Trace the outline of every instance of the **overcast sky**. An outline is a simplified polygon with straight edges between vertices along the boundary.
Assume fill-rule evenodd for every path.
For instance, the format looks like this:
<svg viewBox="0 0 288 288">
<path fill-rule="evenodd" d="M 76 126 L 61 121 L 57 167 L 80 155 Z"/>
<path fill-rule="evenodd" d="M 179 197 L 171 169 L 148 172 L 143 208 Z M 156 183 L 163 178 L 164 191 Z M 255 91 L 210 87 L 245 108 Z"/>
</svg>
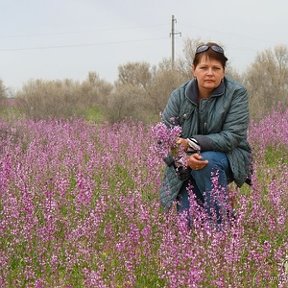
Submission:
<svg viewBox="0 0 288 288">
<path fill-rule="evenodd" d="M 182 32 L 175 37 L 175 57 L 181 56 L 184 40 L 188 38 L 219 42 L 223 44 L 231 65 L 240 72 L 246 69 L 255 59 L 257 53 L 268 49 L 272 49 L 277 45 L 288 45 L 288 0 L 156 0 L 23 0 L 0 0 L 0 76 L 5 86 L 14 90 L 18 89 L 30 79 L 40 79 L 53 80 L 66 78 L 82 81 L 87 77 L 89 71 L 97 72 L 101 78 L 112 83 L 117 79 L 118 66 L 129 62 L 140 61 L 146 61 L 152 65 L 157 64 L 164 58 L 171 57 L 171 20 L 173 14 L 176 19 L 175 32 Z"/>
</svg>

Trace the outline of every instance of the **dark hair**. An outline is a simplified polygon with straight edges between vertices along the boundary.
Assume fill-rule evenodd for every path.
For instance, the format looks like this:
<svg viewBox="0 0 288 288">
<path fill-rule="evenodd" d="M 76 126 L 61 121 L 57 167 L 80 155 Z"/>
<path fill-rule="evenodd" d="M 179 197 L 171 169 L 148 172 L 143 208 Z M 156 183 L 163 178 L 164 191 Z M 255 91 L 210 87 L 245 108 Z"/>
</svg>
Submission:
<svg viewBox="0 0 288 288">
<path fill-rule="evenodd" d="M 222 47 L 216 43 L 212 42 L 208 42 L 208 43 L 200 45 L 196 50 L 195 57 L 194 55 L 193 64 L 195 68 L 199 63 L 201 59 L 204 55 L 209 58 L 214 59 L 220 62 L 224 68 L 226 67 L 226 63 L 228 59 L 225 55 Z M 212 47 L 212 46 L 216 47 L 214 46 L 221 48 L 219 49 L 223 51 L 223 53 L 215 51 Z M 206 50 L 197 53 L 197 50 L 203 46 L 203 47 L 207 46 Z"/>
</svg>

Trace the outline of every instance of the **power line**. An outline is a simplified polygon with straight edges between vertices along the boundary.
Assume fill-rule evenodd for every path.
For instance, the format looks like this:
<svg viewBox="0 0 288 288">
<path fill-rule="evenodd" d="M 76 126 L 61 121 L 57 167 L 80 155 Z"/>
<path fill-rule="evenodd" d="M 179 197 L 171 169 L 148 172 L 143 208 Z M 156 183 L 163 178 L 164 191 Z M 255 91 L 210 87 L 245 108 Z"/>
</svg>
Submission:
<svg viewBox="0 0 288 288">
<path fill-rule="evenodd" d="M 222 36 L 224 35 L 224 34 L 229 36 L 231 40 L 231 37 L 234 37 L 239 39 L 239 37 L 242 39 L 246 38 L 246 39 L 265 43 L 269 44 L 269 43 L 273 45 L 275 43 L 270 39 L 266 39 L 259 37 L 256 36 L 256 37 L 250 34 L 246 33 L 238 33 L 234 31 L 220 30 L 208 28 L 204 26 L 198 26 L 192 25 L 186 22 L 182 23 L 182 29 L 186 27 L 188 27 L 189 31 L 190 31 L 193 29 L 197 31 L 202 31 L 202 35 L 204 31 L 211 33 L 216 33 Z M 189 33 L 185 36 L 190 37 Z M 252 49 L 254 51 L 258 49 Z"/>
<path fill-rule="evenodd" d="M 160 37 L 156 38 L 139 39 L 131 40 L 116 41 L 106 42 L 91 43 L 81 44 L 73 44 L 63 45 L 43 46 L 34 47 L 16 48 L 0 48 L 0 51 L 19 51 L 38 50 L 58 49 L 63 48 L 72 48 L 85 47 L 89 47 L 103 45 L 110 45 L 121 44 L 137 42 L 154 41 L 167 39 L 167 37 Z"/>
<path fill-rule="evenodd" d="M 11 38 L 25 38 L 47 36 L 54 36 L 69 35 L 78 34 L 89 33 L 93 33 L 101 31 L 109 31 L 130 30 L 134 30 L 150 28 L 154 28 L 167 26 L 167 24 L 158 24 L 156 25 L 135 26 L 126 26 L 114 28 L 115 27 L 100 27 L 92 30 L 80 31 L 74 31 L 58 32 L 36 33 L 26 34 L 6 35 L 0 35 L 0 39 Z"/>
</svg>

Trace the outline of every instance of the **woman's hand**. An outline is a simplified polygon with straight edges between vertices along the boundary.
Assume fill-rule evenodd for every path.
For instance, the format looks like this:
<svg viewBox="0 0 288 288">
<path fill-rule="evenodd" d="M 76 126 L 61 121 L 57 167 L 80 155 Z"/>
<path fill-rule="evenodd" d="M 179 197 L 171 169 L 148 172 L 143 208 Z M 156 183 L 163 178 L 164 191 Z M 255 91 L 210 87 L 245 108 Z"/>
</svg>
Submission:
<svg viewBox="0 0 288 288">
<path fill-rule="evenodd" d="M 188 166 L 193 170 L 198 170 L 202 169 L 208 164 L 208 160 L 203 160 L 201 155 L 197 153 L 195 153 L 187 157 L 186 161 L 187 165 Z"/>
<path fill-rule="evenodd" d="M 188 142 L 186 138 L 180 138 L 180 136 L 177 140 L 177 145 L 181 146 L 184 151 L 187 151 L 188 147 L 189 147 Z"/>
</svg>

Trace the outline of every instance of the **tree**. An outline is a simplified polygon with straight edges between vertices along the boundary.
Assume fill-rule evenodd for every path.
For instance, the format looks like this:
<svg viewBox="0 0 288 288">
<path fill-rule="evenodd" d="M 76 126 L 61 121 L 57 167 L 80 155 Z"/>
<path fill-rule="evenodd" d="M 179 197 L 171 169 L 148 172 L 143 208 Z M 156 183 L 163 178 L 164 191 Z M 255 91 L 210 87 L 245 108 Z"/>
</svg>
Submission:
<svg viewBox="0 0 288 288">
<path fill-rule="evenodd" d="M 184 55 L 181 59 L 181 56 L 177 61 L 175 67 L 183 76 L 183 77 L 187 79 L 187 80 L 192 78 L 192 67 L 196 49 L 199 45 L 203 44 L 204 42 L 199 39 L 195 39 L 187 38 L 184 41 L 183 55 Z"/>
<path fill-rule="evenodd" d="M 109 101 L 107 107 L 107 112 L 106 116 L 111 123 L 118 122 L 123 120 L 129 118 L 136 120 L 144 120 L 143 114 L 143 101 L 145 92 L 138 87 L 134 85 L 130 84 L 121 84 L 123 85 L 118 85 L 114 92 L 109 98 Z"/>
<path fill-rule="evenodd" d="M 82 99 L 86 102 L 87 105 L 98 106 L 103 106 L 107 105 L 108 101 L 108 99 L 113 89 L 113 85 L 106 81 L 100 78 L 100 76 L 95 72 L 89 72 L 86 80 L 82 82 L 80 86 Z"/>
<path fill-rule="evenodd" d="M 79 104 L 79 83 L 76 82 L 69 79 L 49 81 L 38 79 L 36 80 L 31 80 L 23 86 L 22 90 L 18 91 L 17 97 L 20 101 L 22 110 L 27 117 L 35 119 L 51 118 L 67 118 L 79 116 L 81 112 Z"/>
<path fill-rule="evenodd" d="M 7 96 L 7 90 L 2 80 L 0 78 L 0 100 L 6 98 Z"/>
<path fill-rule="evenodd" d="M 107 108 L 107 115 L 110 122 L 115 122 L 120 121 L 126 118 L 132 118 L 136 120 L 145 120 L 145 110 L 147 106 L 147 90 L 151 82 L 152 74 L 150 70 L 150 64 L 143 62 L 130 62 L 123 65 L 118 66 L 118 79 L 115 83 L 113 93 L 109 97 Z"/>
<path fill-rule="evenodd" d="M 177 70 L 172 69 L 170 61 L 167 59 L 163 59 L 163 61 L 159 63 L 158 67 L 155 67 L 152 79 L 148 89 L 147 88 L 148 95 L 148 99 L 149 109 L 155 116 L 159 116 L 159 113 L 162 112 L 167 102 L 169 96 L 173 90 L 177 88 L 180 84 L 185 82 L 187 80 L 184 75 Z"/>
<path fill-rule="evenodd" d="M 151 79 L 150 64 L 145 62 L 129 62 L 129 63 L 122 65 L 121 64 L 118 68 L 118 81 L 117 81 L 119 85 L 128 84 L 141 88 L 145 90 Z"/>
<path fill-rule="evenodd" d="M 129 63 L 119 67 L 119 78 L 115 86 L 114 92 L 110 98 L 109 109 L 108 113 L 110 121 L 113 122 L 122 120 L 128 117 L 137 120 L 145 121 L 149 122 L 159 118 L 159 114 L 164 108 L 171 92 L 181 83 L 185 81 L 184 77 L 176 70 L 172 70 L 170 61 L 163 59 L 163 61 L 159 63 L 158 67 L 155 66 L 151 68 L 149 64 L 145 63 Z"/>
<path fill-rule="evenodd" d="M 287 82 L 288 76 L 288 48 L 284 46 L 275 46 L 274 50 L 268 49 L 258 54 L 255 61 L 249 67 L 245 76 L 245 83 L 250 95 L 250 108 L 252 116 L 257 118 L 261 118 L 281 104 L 284 108 L 288 106 L 287 100 L 288 96 L 288 86 Z"/>
<path fill-rule="evenodd" d="M 17 94 L 18 99 L 21 100 L 21 106 L 22 110 L 27 117 L 36 119 L 51 118 L 69 118 L 74 117 L 89 118 L 89 120 L 100 120 L 102 115 L 102 111 L 108 102 L 108 98 L 114 86 L 103 80 L 94 72 L 90 72 L 86 80 L 85 79 L 82 83 L 69 79 L 49 81 L 40 79 L 28 81 Z"/>
</svg>

